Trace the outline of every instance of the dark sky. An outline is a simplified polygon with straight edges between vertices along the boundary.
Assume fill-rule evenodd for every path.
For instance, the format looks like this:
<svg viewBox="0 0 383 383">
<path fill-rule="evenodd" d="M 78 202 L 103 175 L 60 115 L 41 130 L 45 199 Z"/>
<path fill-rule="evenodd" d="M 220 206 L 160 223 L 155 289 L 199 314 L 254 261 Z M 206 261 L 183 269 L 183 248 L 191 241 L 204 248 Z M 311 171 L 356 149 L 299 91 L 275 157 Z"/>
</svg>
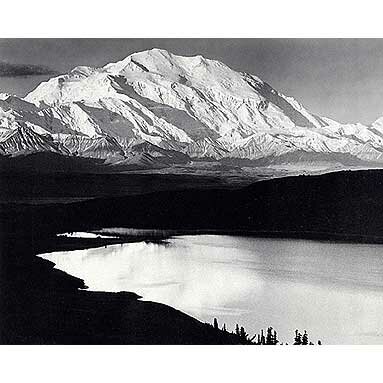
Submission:
<svg viewBox="0 0 383 383">
<path fill-rule="evenodd" d="M 294 97 L 305 105 L 311 112 L 332 118 L 342 122 L 357 122 L 370 123 L 383 113 L 383 39 L 0 39 L 0 60 L 8 63 L 41 65 L 63 73 L 78 65 L 99 66 L 122 59 L 131 53 L 156 47 L 168 50 L 173 53 L 187 56 L 199 54 L 222 61 L 234 69 L 248 72 L 258 76 L 278 90 Z M 52 75 L 27 77 L 15 76 L 0 77 L 0 92 L 7 92 L 24 95 L 31 90 L 41 81 Z"/>
</svg>

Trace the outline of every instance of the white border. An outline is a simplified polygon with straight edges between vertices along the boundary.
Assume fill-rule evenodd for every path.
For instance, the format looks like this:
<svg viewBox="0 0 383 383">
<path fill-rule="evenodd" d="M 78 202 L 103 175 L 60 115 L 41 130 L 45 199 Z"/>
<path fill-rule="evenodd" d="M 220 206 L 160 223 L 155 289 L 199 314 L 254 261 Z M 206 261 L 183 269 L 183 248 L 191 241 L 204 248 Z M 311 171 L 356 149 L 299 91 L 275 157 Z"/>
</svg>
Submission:
<svg viewBox="0 0 383 383">
<path fill-rule="evenodd" d="M 0 8 L 0 38 L 17 37 L 69 37 L 80 38 L 101 37 L 144 38 L 165 37 L 169 38 L 180 37 L 194 38 L 219 37 L 225 38 L 304 37 L 383 37 L 381 2 L 372 0 L 357 1 L 351 0 L 237 0 L 233 1 L 217 0 L 191 0 L 187 1 L 167 0 L 137 0 L 133 1 L 119 0 L 98 1 L 94 0 L 68 0 L 55 2 L 48 0 L 32 1 L 2 1 Z"/>
<path fill-rule="evenodd" d="M 57 383 L 80 382 L 104 383 L 113 382 L 167 382 L 188 383 L 205 382 L 209 383 L 228 382 L 354 382 L 371 382 L 380 381 L 381 373 L 381 347 L 351 347 L 313 346 L 309 347 L 289 346 L 200 346 L 41 346 L 37 347 L 19 346 L 0 348 L 1 361 L 0 376 L 3 382 L 53 382 Z"/>
<path fill-rule="evenodd" d="M 181 37 L 195 38 L 214 37 L 260 38 L 269 37 L 383 37 L 382 17 L 383 13 L 378 1 L 366 0 L 362 2 L 328 0 L 312 1 L 307 0 L 219 1 L 206 0 L 178 1 L 150 0 L 134 1 L 94 1 L 67 0 L 59 2 L 45 1 L 3 1 L 0 7 L 0 38 L 39 37 L 43 38 L 72 37 L 121 37 L 125 38 L 166 37 L 170 38 Z M 377 381 L 381 375 L 381 347 L 252 347 L 248 346 L 240 347 L 139 347 L 135 346 L 117 347 L 42 346 L 38 347 L 0 346 L 0 379 L 4 382 L 111 382 L 122 381 L 145 382 L 271 382 L 307 381 L 314 382 L 336 382 Z"/>
</svg>

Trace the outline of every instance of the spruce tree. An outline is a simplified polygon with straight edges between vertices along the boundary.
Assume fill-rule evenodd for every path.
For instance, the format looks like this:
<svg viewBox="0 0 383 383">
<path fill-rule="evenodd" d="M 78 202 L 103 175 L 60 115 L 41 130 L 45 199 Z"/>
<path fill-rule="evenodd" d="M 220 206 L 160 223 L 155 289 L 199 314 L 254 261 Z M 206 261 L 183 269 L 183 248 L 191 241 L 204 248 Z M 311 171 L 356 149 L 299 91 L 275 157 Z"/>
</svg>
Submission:
<svg viewBox="0 0 383 383">
<path fill-rule="evenodd" d="M 274 329 L 273 342 L 273 344 L 276 345 L 280 342 L 277 340 L 277 333 Z"/>
<path fill-rule="evenodd" d="M 265 339 L 263 329 L 261 331 L 261 340 L 260 344 L 263 345 L 265 345 Z"/>
<path fill-rule="evenodd" d="M 302 345 L 308 345 L 309 341 L 308 339 L 308 335 L 306 330 L 304 330 L 304 333 L 302 339 Z"/>
<path fill-rule="evenodd" d="M 241 326 L 240 331 L 240 337 L 242 342 L 245 343 L 246 343 L 248 335 L 245 330 L 244 327 Z"/>
<path fill-rule="evenodd" d="M 301 345 L 302 343 L 302 337 L 301 332 L 300 334 L 297 328 L 295 331 L 294 345 Z"/>
</svg>

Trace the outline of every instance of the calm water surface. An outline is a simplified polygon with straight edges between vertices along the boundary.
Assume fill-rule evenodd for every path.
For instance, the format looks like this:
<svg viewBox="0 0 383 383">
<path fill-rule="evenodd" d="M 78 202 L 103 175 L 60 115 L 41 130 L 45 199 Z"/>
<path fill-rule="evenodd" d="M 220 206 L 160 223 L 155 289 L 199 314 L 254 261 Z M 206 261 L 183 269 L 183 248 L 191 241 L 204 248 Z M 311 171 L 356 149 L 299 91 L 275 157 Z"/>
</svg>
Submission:
<svg viewBox="0 0 383 383">
<path fill-rule="evenodd" d="M 142 242 L 114 245 L 103 248 L 45 254 L 39 255 L 56 263 L 56 267 L 84 280 L 90 290 L 105 291 L 134 291 L 146 299 L 164 303 L 188 313 L 204 321 L 211 322 L 216 316 L 222 325 L 224 321 L 229 329 L 233 329 L 236 323 L 242 324 L 251 335 L 268 326 L 273 326 L 278 332 L 280 340 L 291 343 L 295 328 L 307 329 L 312 340 L 320 339 L 326 344 L 383 344 L 383 246 L 347 244 L 299 240 L 266 239 L 218 235 L 176 236 L 168 240 L 168 245 Z"/>
</svg>

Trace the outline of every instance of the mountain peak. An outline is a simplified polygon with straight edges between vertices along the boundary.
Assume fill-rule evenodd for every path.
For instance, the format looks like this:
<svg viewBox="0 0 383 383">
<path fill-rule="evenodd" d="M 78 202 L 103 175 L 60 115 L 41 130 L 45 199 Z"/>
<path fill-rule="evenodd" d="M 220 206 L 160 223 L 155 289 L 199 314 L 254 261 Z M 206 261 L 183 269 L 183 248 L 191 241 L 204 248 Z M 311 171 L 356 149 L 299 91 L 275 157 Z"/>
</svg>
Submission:
<svg viewBox="0 0 383 383">
<path fill-rule="evenodd" d="M 156 48 L 152 48 L 152 49 L 136 52 L 129 55 L 123 59 L 119 61 L 107 64 L 102 68 L 109 72 L 116 73 L 122 71 L 127 65 L 140 59 L 144 61 L 151 60 L 157 60 L 165 58 L 170 59 L 171 53 L 163 49 Z"/>
<path fill-rule="evenodd" d="M 168 77 L 172 79 L 176 78 L 175 76 L 182 74 L 191 74 L 196 70 L 199 72 L 209 70 L 214 73 L 214 68 L 226 68 L 229 72 L 231 69 L 221 62 L 205 58 L 201 55 L 191 56 L 183 56 L 174 54 L 164 49 L 153 48 L 151 49 L 142 51 L 131 54 L 122 60 L 108 64 L 103 67 L 104 70 L 112 74 L 116 75 L 123 72 L 125 73 L 134 72 L 149 72 L 153 74 L 160 74 Z"/>
<path fill-rule="evenodd" d="M 41 84 L 25 98 L 25 102 L 30 102 L 36 105 L 35 109 L 19 103 L 6 101 L 11 111 L 2 118 L 10 122 L 1 124 L 5 128 L 24 122 L 38 133 L 43 132 L 53 133 L 55 140 L 60 141 L 54 134 L 58 132 L 71 135 L 82 134 L 82 139 L 72 139 L 77 142 L 73 153 L 90 156 L 95 154 L 107 157 L 107 153 L 130 152 L 130 141 L 141 140 L 165 149 L 175 150 L 196 158 L 212 157 L 218 159 L 225 157 L 250 160 L 282 156 L 292 152 L 329 154 L 333 153 L 352 154 L 360 159 L 371 161 L 383 161 L 383 124 L 378 120 L 373 127 L 351 124 L 343 124 L 312 114 L 298 101 L 281 93 L 254 75 L 236 71 L 221 62 L 198 55 L 189 57 L 174 54 L 163 49 L 155 48 L 134 53 L 119 61 L 97 68 L 78 66 L 67 74 L 61 75 Z M 113 137 L 113 142 L 99 137 Z"/>
</svg>

